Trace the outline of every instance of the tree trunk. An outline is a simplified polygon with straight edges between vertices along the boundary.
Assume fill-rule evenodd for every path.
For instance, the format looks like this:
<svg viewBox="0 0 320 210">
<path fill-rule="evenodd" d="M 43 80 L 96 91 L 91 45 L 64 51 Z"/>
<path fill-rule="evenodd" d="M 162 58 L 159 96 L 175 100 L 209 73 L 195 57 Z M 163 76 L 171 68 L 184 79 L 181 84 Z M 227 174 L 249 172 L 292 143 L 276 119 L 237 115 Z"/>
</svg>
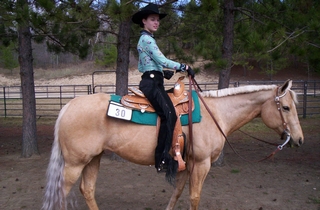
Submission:
<svg viewBox="0 0 320 210">
<path fill-rule="evenodd" d="M 219 74 L 219 80 L 218 89 L 228 88 L 229 86 L 230 79 L 230 75 L 232 63 L 233 46 L 234 32 L 234 1 L 232 0 L 225 0 L 224 3 L 224 24 L 223 39 L 222 54 L 222 58 L 226 60 L 227 64 L 225 69 L 221 70 Z"/>
<path fill-rule="evenodd" d="M 124 96 L 123 95 L 127 94 L 128 90 L 128 75 L 129 61 L 130 39 L 131 23 L 131 19 L 127 19 L 129 20 L 122 21 L 120 24 L 118 37 L 117 46 L 117 57 L 116 78 L 116 94 Z"/>
<path fill-rule="evenodd" d="M 122 21 L 120 24 L 118 36 L 117 47 L 117 57 L 116 78 L 116 94 L 122 96 L 128 93 L 128 75 L 129 61 L 130 39 L 131 23 L 131 19 L 127 19 L 129 20 Z M 125 161 L 121 157 L 114 153 L 112 153 L 111 159 L 114 160 L 121 161 Z"/>
<path fill-rule="evenodd" d="M 219 76 L 218 90 L 219 89 L 227 88 L 229 87 L 230 77 L 232 62 L 233 49 L 234 29 L 234 1 L 232 0 L 225 0 L 224 3 L 224 22 L 223 41 L 222 52 L 222 56 L 227 62 L 226 68 L 220 71 Z M 221 166 L 223 165 L 224 155 L 224 151 L 223 149 L 217 161 L 212 164 L 212 166 Z"/>
<path fill-rule="evenodd" d="M 30 30 L 29 26 L 20 25 L 18 30 L 19 42 L 19 56 L 20 72 L 22 93 L 23 103 L 23 117 L 22 140 L 22 150 L 21 157 L 26 158 L 30 157 L 33 155 L 39 155 L 37 142 L 36 127 L 36 113 L 35 92 L 34 88 L 33 65 L 32 48 L 31 39 L 32 39 Z"/>
</svg>

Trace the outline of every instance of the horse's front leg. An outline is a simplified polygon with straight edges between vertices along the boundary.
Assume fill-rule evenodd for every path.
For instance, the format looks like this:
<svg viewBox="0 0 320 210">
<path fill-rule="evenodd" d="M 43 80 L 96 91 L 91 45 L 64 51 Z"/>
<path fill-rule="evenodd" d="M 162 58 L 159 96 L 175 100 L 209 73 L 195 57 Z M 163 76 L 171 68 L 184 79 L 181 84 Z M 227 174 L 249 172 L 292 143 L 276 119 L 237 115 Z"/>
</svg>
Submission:
<svg viewBox="0 0 320 210">
<path fill-rule="evenodd" d="M 198 210 L 198 206 L 200 201 L 200 196 L 203 184 L 206 177 L 210 169 L 211 165 L 211 163 L 210 158 L 207 158 L 207 159 L 200 162 L 195 162 L 194 164 L 193 171 L 190 172 L 189 190 L 190 204 L 190 210 Z M 189 167 L 192 168 L 192 165 Z"/>
<path fill-rule="evenodd" d="M 183 191 L 184 187 L 188 177 L 188 172 L 189 171 L 185 170 L 178 173 L 177 172 L 175 187 L 173 193 L 167 206 L 166 210 L 173 210 L 176 203 L 180 196 Z"/>
</svg>

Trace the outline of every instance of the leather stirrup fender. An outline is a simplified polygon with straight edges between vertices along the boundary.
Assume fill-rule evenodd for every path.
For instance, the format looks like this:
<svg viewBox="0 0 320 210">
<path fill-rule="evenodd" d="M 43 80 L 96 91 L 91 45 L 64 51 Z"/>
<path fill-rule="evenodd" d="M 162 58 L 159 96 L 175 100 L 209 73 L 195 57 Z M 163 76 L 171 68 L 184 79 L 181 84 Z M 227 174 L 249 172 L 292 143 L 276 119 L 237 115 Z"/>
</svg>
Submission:
<svg viewBox="0 0 320 210">
<path fill-rule="evenodd" d="M 184 160 L 183 159 L 182 155 L 184 147 L 184 140 L 181 123 L 179 119 L 179 114 L 177 113 L 178 120 L 177 120 L 175 125 L 174 130 L 172 141 L 172 151 L 174 159 L 178 162 L 178 172 L 182 171 L 186 169 L 186 164 Z"/>
</svg>

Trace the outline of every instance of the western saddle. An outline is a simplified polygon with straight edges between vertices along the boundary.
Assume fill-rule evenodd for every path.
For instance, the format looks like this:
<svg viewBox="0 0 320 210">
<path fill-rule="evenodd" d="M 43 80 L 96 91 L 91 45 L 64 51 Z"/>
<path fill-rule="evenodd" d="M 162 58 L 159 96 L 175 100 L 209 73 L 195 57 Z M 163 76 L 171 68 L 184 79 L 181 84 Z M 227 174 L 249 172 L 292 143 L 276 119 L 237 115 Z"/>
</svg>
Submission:
<svg viewBox="0 0 320 210">
<path fill-rule="evenodd" d="M 185 90 L 184 84 L 182 81 L 184 78 L 184 76 L 178 79 L 174 86 L 173 91 L 168 93 L 169 96 L 175 108 L 176 114 L 178 119 L 176 122 L 172 142 L 172 148 L 170 151 L 170 153 L 178 163 L 178 171 L 182 171 L 186 169 L 186 164 L 181 154 L 183 153 L 185 141 L 184 140 L 180 118 L 180 116 L 184 114 L 188 114 L 189 110 L 188 101 L 189 103 L 188 91 Z M 142 92 L 142 91 L 135 87 L 130 87 L 129 90 L 133 93 L 129 93 L 129 94 L 122 97 L 121 102 L 124 106 L 134 109 L 139 110 L 143 113 L 146 111 L 149 112 L 156 112 L 148 100 Z M 194 108 L 194 103 L 192 103 L 192 111 Z M 160 121 L 158 117 L 158 125 Z M 156 129 L 159 130 L 159 125 Z"/>
</svg>

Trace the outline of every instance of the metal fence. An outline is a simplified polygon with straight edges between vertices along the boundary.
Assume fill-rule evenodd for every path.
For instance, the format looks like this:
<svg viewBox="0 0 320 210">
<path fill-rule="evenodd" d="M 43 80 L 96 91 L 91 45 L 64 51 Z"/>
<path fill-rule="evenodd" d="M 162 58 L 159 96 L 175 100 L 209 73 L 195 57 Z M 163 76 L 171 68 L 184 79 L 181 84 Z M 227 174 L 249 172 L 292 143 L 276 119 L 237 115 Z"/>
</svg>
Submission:
<svg viewBox="0 0 320 210">
<path fill-rule="evenodd" d="M 115 85 L 57 85 L 55 86 L 35 86 L 36 107 L 37 117 L 57 117 L 60 110 L 69 100 L 79 96 L 102 92 L 111 94 L 115 93 Z M 304 118 L 307 116 L 316 115 L 320 115 L 320 81 L 295 81 L 292 88 L 298 95 L 299 104 L 297 105 L 298 114 Z M 9 87 L 2 87 L 0 91 L 0 117 L 15 117 L 22 116 L 22 101 L 21 86 L 11 86 Z M 230 83 L 230 87 L 234 86 L 235 87 L 247 85 L 263 85 L 273 84 L 280 85 L 284 83 L 284 81 L 237 81 L 239 82 Z M 218 83 L 215 82 L 211 83 L 198 83 L 202 90 L 216 90 L 218 86 Z M 173 87 L 173 84 L 166 84 L 167 88 Z M 136 84 L 131 84 L 128 86 L 139 86 Z"/>
</svg>

